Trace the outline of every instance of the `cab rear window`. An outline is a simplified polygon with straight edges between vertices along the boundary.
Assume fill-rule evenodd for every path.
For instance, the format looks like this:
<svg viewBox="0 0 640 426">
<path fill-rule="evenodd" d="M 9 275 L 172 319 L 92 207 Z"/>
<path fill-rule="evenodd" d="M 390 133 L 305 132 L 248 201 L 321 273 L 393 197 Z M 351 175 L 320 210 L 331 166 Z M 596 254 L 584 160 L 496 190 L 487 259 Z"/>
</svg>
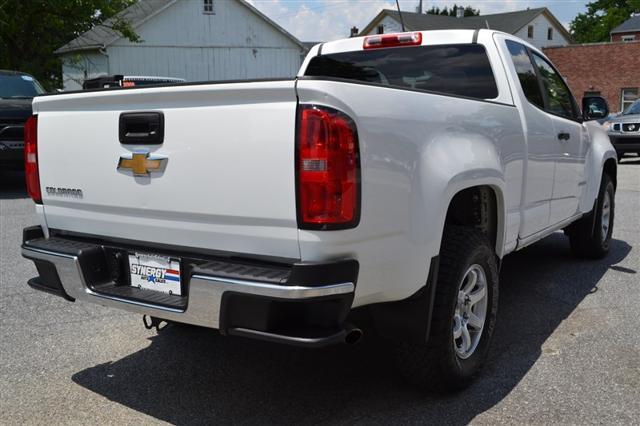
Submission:
<svg viewBox="0 0 640 426">
<path fill-rule="evenodd" d="M 457 44 L 455 45 L 443 45 L 391 48 L 330 54 L 314 57 L 310 62 L 305 73 L 306 76 L 338 78 L 403 89 L 419 90 L 480 99 L 495 99 L 498 95 L 497 86 L 485 48 L 477 44 Z"/>
</svg>

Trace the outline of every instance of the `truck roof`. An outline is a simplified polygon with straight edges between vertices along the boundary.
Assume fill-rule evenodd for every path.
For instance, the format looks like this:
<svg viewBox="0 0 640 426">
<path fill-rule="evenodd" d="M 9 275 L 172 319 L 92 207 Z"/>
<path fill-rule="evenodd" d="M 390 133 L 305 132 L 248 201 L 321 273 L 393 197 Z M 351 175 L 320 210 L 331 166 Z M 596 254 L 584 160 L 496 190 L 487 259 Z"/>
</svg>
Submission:
<svg viewBox="0 0 640 426">
<path fill-rule="evenodd" d="M 306 68 L 310 59 L 315 56 L 335 53 L 339 53 L 364 50 L 364 42 L 367 38 L 379 36 L 386 36 L 394 34 L 409 34 L 422 33 L 422 45 L 451 44 L 462 44 L 475 43 L 488 44 L 495 34 L 500 34 L 511 39 L 516 40 L 542 56 L 547 57 L 538 48 L 512 34 L 490 29 L 445 29 L 443 30 L 410 31 L 403 33 L 390 33 L 362 36 L 342 39 L 318 44 L 311 48 L 300 70 L 299 76 L 303 75 L 303 72 Z"/>
<path fill-rule="evenodd" d="M 423 45 L 430 44 L 471 43 L 479 39 L 480 34 L 493 36 L 495 34 L 502 34 L 509 37 L 518 39 L 524 44 L 534 50 L 539 51 L 539 49 L 524 40 L 519 39 L 511 34 L 496 30 L 488 29 L 441 29 L 437 30 L 409 31 L 405 33 L 423 33 Z M 364 39 L 375 36 L 378 34 L 347 38 L 316 44 L 309 52 L 319 54 L 335 53 L 358 50 L 362 50 Z M 403 34 L 401 33 L 386 33 L 380 35 L 397 34 Z"/>
</svg>

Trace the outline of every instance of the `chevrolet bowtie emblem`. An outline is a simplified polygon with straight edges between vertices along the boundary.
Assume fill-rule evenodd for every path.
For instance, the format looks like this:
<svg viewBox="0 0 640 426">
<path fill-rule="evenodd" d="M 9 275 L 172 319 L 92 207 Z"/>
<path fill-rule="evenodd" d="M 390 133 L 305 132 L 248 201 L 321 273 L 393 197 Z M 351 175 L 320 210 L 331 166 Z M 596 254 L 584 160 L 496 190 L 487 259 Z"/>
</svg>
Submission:
<svg viewBox="0 0 640 426">
<path fill-rule="evenodd" d="M 119 160 L 117 168 L 119 170 L 131 170 L 134 176 L 149 176 L 151 172 L 162 172 L 166 167 L 168 160 L 166 157 L 158 156 L 145 152 L 134 152 L 134 153 L 122 155 Z"/>
</svg>

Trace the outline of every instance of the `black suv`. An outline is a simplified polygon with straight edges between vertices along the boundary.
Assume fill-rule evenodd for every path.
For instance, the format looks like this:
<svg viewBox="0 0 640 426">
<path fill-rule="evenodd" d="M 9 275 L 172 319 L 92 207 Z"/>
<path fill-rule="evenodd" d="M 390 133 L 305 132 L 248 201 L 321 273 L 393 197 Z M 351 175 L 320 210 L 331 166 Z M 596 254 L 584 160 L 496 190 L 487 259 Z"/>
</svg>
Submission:
<svg viewBox="0 0 640 426">
<path fill-rule="evenodd" d="M 0 170 L 15 169 L 20 169 L 24 168 L 23 151 L 24 146 L 23 137 L 24 123 L 32 113 L 32 98 L 45 92 L 41 86 L 32 76 L 22 72 L 0 70 Z"/>
</svg>

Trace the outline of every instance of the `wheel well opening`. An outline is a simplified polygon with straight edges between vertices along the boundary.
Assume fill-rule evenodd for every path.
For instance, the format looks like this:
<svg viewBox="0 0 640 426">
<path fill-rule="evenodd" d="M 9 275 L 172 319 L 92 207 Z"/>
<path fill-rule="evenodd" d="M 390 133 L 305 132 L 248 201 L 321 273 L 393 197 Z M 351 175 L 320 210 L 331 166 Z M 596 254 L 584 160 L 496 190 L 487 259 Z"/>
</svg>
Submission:
<svg viewBox="0 0 640 426">
<path fill-rule="evenodd" d="M 617 188 L 617 165 L 614 159 L 608 159 L 605 163 L 603 172 L 607 174 L 611 179 L 615 188 Z"/>
<path fill-rule="evenodd" d="M 446 216 L 445 225 L 452 225 L 471 226 L 483 232 L 488 238 L 494 248 L 496 248 L 497 236 L 497 204 L 496 195 L 493 189 L 488 186 L 479 186 L 465 189 L 455 195 L 450 204 Z"/>
</svg>

